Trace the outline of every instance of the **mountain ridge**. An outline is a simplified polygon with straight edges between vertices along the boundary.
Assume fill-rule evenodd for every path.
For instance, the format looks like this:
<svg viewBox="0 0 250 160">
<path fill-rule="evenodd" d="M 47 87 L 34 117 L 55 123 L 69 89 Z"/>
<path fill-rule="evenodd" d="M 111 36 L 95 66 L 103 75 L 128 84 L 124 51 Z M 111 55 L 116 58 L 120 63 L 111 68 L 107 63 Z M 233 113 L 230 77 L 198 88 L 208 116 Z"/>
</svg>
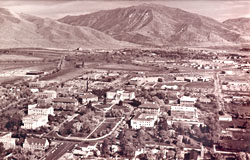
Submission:
<svg viewBox="0 0 250 160">
<path fill-rule="evenodd" d="M 26 14 L 18 14 L 8 10 L 4 8 L 0 8 L 0 43 L 1 41 L 0 48 L 19 47 L 29 47 L 70 48 L 75 48 L 79 47 L 84 48 L 113 48 L 127 46 L 132 46 L 134 45 L 126 42 L 121 42 L 114 39 L 110 36 L 94 29 L 82 26 L 73 26 L 63 23 L 47 18 L 42 18 Z"/>
<path fill-rule="evenodd" d="M 205 43 L 225 43 L 227 44 L 244 41 L 238 32 L 230 29 L 225 25 L 211 18 L 192 13 L 179 9 L 156 4 L 143 4 L 141 5 L 109 10 L 104 10 L 84 15 L 74 16 L 67 16 L 60 19 L 58 21 L 76 26 L 86 26 L 100 31 L 110 35 L 115 39 L 139 44 L 174 45 L 178 44 L 183 45 L 189 45 Z"/>
</svg>

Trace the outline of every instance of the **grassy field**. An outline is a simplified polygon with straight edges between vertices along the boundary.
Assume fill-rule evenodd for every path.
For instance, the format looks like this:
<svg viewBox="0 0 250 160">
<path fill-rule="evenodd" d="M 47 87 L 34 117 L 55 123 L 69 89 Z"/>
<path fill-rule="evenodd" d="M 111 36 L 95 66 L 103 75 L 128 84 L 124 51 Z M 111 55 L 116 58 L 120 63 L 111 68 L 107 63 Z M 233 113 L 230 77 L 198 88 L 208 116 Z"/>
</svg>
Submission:
<svg viewBox="0 0 250 160">
<path fill-rule="evenodd" d="M 42 58 L 38 57 L 31 56 L 19 55 L 15 55 L 9 54 L 11 55 L 7 54 L 1 54 L 0 57 L 0 61 L 38 61 L 43 60 Z"/>
<path fill-rule="evenodd" d="M 130 64 L 106 64 L 96 67 L 99 69 L 115 70 L 121 70 L 136 71 L 151 71 L 152 69 L 150 68 L 139 66 L 134 65 Z"/>
</svg>

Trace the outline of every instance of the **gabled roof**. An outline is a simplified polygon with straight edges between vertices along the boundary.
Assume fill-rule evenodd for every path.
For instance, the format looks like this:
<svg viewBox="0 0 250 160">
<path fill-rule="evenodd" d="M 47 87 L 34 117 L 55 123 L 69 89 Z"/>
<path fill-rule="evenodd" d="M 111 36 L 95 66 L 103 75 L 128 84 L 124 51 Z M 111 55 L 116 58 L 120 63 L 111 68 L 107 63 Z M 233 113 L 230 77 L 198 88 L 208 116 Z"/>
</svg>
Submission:
<svg viewBox="0 0 250 160">
<path fill-rule="evenodd" d="M 38 138 L 26 138 L 26 142 L 27 140 L 28 144 L 33 145 L 38 145 L 45 146 L 45 145 L 48 140 L 47 139 L 43 139 L 42 137 L 42 139 Z"/>
</svg>

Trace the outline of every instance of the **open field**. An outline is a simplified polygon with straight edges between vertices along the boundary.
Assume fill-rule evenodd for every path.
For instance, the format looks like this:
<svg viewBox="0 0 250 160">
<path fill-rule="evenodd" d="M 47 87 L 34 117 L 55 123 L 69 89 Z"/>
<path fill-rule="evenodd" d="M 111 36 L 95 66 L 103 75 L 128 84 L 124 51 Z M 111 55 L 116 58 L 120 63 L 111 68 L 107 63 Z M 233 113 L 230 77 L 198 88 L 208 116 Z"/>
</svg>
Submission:
<svg viewBox="0 0 250 160">
<path fill-rule="evenodd" d="M 95 68 L 101 69 L 114 70 L 121 70 L 136 71 L 150 71 L 153 69 L 146 67 L 138 66 L 130 64 L 104 64 L 106 65 L 102 65 Z"/>
<path fill-rule="evenodd" d="M 6 54 L 1 54 L 0 57 L 0 61 L 38 61 L 43 60 L 43 59 L 39 57 L 29 56 L 22 55 Z"/>
</svg>

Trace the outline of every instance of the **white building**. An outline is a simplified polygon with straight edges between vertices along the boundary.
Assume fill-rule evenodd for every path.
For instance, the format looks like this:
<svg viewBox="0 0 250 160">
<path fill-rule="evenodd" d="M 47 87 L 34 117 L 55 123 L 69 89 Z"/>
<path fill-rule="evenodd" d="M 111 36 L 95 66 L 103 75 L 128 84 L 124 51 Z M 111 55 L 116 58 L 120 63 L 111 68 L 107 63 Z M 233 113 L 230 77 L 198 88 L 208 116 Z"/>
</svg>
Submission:
<svg viewBox="0 0 250 160">
<path fill-rule="evenodd" d="M 181 120 L 192 119 L 196 119 L 198 118 L 197 109 L 194 107 L 177 106 L 176 106 L 171 106 L 171 116 L 173 119 L 174 120 Z"/>
<path fill-rule="evenodd" d="M 178 90 L 179 87 L 176 85 L 165 84 L 161 86 L 161 89 L 164 90 L 166 89 L 171 90 Z"/>
<path fill-rule="evenodd" d="M 137 110 L 142 113 L 158 114 L 160 113 L 160 106 L 158 104 L 152 103 L 143 103 L 145 104 L 141 104 L 140 107 L 139 105 Z"/>
<path fill-rule="evenodd" d="M 154 127 L 154 126 L 158 119 L 158 116 L 155 114 L 144 113 L 140 113 L 136 115 L 131 121 L 131 125 L 132 129 L 140 129 L 142 127 L 152 127 L 150 128 Z"/>
<path fill-rule="evenodd" d="M 223 116 L 219 116 L 219 121 L 232 121 L 232 116 L 230 115 L 221 115 Z"/>
<path fill-rule="evenodd" d="M 22 121 L 24 125 L 23 124 L 22 128 L 27 129 L 36 129 L 42 126 L 45 126 L 48 122 L 48 114 L 47 116 L 43 115 L 29 115 L 25 117 L 23 117 Z"/>
<path fill-rule="evenodd" d="M 135 92 L 130 92 L 122 90 L 118 90 L 116 91 L 108 91 L 106 94 L 106 98 L 112 100 L 116 100 L 120 101 L 120 100 L 122 101 L 127 100 L 131 100 L 135 99 Z"/>
<path fill-rule="evenodd" d="M 47 116 L 50 115 L 54 115 L 54 108 L 51 106 L 33 104 L 34 105 L 28 105 L 28 115 L 43 115 Z"/>
<path fill-rule="evenodd" d="M 16 146 L 16 140 L 18 139 L 14 138 L 11 137 L 12 133 L 10 132 L 8 133 L 0 133 L 0 142 L 3 143 L 4 148 L 7 149 L 15 148 Z"/>
<path fill-rule="evenodd" d="M 90 101 L 93 102 L 97 102 L 98 100 L 98 96 L 91 94 L 87 94 L 80 96 L 81 99 L 83 104 L 86 104 L 90 102 Z"/>
<path fill-rule="evenodd" d="M 185 106 L 192 106 L 196 103 L 197 99 L 197 98 L 185 96 L 184 96 L 180 98 L 180 105 Z"/>
<path fill-rule="evenodd" d="M 33 138 L 26 138 L 23 144 L 23 148 L 27 150 L 33 151 L 35 150 L 39 150 L 43 151 L 49 147 L 49 143 L 47 139 Z"/>
</svg>

